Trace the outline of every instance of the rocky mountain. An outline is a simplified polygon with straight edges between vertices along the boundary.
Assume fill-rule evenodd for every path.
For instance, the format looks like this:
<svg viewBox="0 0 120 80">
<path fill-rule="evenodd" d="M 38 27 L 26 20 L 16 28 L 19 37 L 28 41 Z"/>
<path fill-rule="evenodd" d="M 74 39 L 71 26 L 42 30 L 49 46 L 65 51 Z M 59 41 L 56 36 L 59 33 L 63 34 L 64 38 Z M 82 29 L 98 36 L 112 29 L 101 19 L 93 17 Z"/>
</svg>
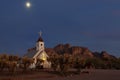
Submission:
<svg viewBox="0 0 120 80">
<path fill-rule="evenodd" d="M 91 51 L 87 48 L 78 46 L 72 46 L 69 44 L 59 44 L 57 45 L 53 48 L 46 48 L 46 52 L 49 54 L 57 53 L 58 54 L 68 54 L 75 55 L 83 57 L 94 57 L 94 56 Z"/>
<path fill-rule="evenodd" d="M 77 46 L 72 46 L 69 44 L 59 44 L 57 45 L 53 48 L 46 48 L 46 53 L 47 51 L 48 55 L 55 54 L 67 54 L 79 56 L 86 58 L 91 58 L 95 57 L 100 58 L 107 58 L 111 59 L 116 58 L 115 56 L 111 55 L 105 51 L 99 52 L 93 52 L 88 49 L 89 48 Z"/>
<path fill-rule="evenodd" d="M 112 55 L 111 55 L 105 51 L 100 52 L 102 53 L 96 52 L 94 52 L 93 55 L 98 58 L 104 58 L 111 59 L 115 59 L 116 57 Z"/>
<path fill-rule="evenodd" d="M 57 52 L 59 54 L 63 54 L 68 53 L 68 54 L 80 56 L 85 57 L 93 57 L 93 54 L 92 53 L 88 48 L 76 46 L 72 46 L 69 44 L 60 44 L 54 47 L 55 52 Z"/>
<path fill-rule="evenodd" d="M 55 50 L 52 48 L 45 48 L 45 50 L 48 55 L 55 54 L 56 54 Z"/>
</svg>

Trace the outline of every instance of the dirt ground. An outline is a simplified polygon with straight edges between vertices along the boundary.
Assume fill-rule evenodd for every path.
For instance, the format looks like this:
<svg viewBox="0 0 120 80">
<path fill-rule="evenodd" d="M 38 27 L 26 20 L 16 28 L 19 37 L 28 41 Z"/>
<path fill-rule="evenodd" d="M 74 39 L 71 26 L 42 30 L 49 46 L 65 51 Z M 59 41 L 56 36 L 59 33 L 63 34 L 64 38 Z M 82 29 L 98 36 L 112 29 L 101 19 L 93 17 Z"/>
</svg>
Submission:
<svg viewBox="0 0 120 80">
<path fill-rule="evenodd" d="M 6 72 L 4 72 L 0 73 L 0 80 L 120 80 L 120 70 L 99 70 L 91 69 L 93 70 L 87 70 L 87 71 L 89 71 L 89 73 L 87 73 L 86 70 L 84 70 L 83 71 L 81 74 L 71 74 L 65 77 L 59 75 L 53 72 L 49 71 L 50 72 L 46 71 L 39 71 L 35 72 L 37 71 L 23 72 L 25 73 L 21 72 L 14 74 L 16 75 L 11 75 Z"/>
</svg>

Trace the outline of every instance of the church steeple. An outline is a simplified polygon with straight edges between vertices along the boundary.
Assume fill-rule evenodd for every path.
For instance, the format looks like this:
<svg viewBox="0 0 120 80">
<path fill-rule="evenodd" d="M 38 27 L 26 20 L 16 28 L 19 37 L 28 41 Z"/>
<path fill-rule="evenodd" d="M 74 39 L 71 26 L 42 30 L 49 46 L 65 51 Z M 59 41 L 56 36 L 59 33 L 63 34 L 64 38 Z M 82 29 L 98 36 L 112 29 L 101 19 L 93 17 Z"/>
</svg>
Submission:
<svg viewBox="0 0 120 80">
<path fill-rule="evenodd" d="M 37 41 L 38 42 L 44 42 L 41 36 L 40 36 Z"/>
<path fill-rule="evenodd" d="M 39 42 L 44 42 L 41 36 L 42 36 L 42 32 L 40 30 L 39 34 L 40 36 L 37 41 L 37 42 L 41 41 Z"/>
<path fill-rule="evenodd" d="M 40 37 L 38 39 L 36 45 L 36 50 L 39 51 L 43 51 L 44 49 L 44 42 L 41 36 L 42 34 L 42 32 L 39 32 Z"/>
</svg>

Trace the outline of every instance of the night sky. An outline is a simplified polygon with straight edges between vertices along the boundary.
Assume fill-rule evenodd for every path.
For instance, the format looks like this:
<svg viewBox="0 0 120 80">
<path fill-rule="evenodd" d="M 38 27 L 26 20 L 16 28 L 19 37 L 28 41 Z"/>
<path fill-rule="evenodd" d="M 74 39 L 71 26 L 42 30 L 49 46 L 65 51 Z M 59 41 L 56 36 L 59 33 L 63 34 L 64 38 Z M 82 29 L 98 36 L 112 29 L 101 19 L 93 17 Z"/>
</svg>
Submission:
<svg viewBox="0 0 120 80">
<path fill-rule="evenodd" d="M 53 47 L 57 44 L 61 43 L 66 44 L 64 43 L 69 43 L 72 45 L 87 47 L 92 51 L 98 51 L 100 52 L 104 50 L 105 51 L 116 56 L 120 57 L 120 0 L 29 0 L 32 6 L 28 9 L 25 5 L 28 0 L 0 0 L 0 53 L 14 54 L 18 55 L 22 55 L 26 53 L 28 48 L 34 47 L 37 40 L 39 36 L 38 32 L 42 30 L 42 36 L 45 42 L 45 46 L 48 47 Z"/>
</svg>

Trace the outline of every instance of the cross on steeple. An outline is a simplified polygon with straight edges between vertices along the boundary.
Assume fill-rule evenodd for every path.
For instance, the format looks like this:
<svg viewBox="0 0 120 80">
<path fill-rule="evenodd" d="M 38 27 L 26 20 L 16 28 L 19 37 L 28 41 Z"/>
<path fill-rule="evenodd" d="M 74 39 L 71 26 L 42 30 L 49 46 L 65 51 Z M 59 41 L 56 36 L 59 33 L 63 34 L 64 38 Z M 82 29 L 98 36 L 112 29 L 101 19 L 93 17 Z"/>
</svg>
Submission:
<svg viewBox="0 0 120 80">
<path fill-rule="evenodd" d="M 40 30 L 39 34 L 41 38 L 42 35 L 42 32 Z"/>
<path fill-rule="evenodd" d="M 39 37 L 37 41 L 37 42 L 41 41 L 39 42 L 44 42 L 42 38 L 42 32 L 40 31 L 41 32 L 37 32 L 39 33 Z"/>
</svg>

